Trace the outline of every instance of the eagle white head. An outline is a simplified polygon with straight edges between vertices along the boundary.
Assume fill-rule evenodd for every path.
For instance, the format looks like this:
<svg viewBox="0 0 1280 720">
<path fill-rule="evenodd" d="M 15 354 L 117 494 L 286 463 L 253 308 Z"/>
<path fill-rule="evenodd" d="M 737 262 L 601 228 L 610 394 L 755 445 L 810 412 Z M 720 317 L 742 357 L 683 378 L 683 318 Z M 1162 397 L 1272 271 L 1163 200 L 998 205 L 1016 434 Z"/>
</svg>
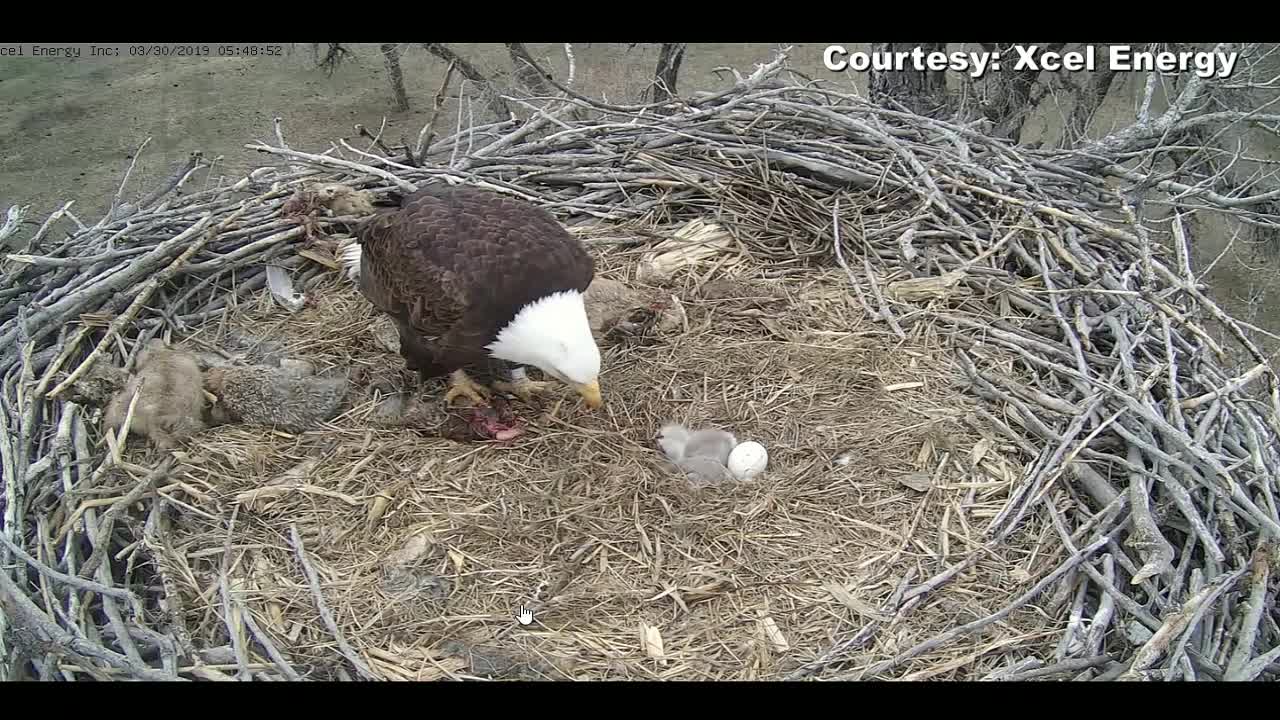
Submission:
<svg viewBox="0 0 1280 720">
<path fill-rule="evenodd" d="M 598 379 L 601 363 L 601 356 L 592 333 L 582 294 L 576 291 L 564 291 L 551 294 L 524 306 L 487 347 L 493 357 L 515 363 L 537 367 L 545 373 L 569 385 L 582 396 L 588 407 L 597 408 L 603 404 Z"/>
</svg>

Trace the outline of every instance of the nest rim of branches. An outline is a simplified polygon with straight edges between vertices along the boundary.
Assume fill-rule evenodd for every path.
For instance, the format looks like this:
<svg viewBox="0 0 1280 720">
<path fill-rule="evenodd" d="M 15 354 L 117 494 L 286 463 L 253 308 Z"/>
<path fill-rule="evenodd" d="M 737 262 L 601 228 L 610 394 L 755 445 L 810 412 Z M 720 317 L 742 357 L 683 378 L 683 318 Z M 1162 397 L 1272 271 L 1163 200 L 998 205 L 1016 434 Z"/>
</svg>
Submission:
<svg viewBox="0 0 1280 720">
<path fill-rule="evenodd" d="M 78 485 L 101 478 L 99 463 L 91 473 L 67 460 L 81 450 L 84 418 L 57 395 L 79 366 L 123 347 L 114 335 L 137 331 L 140 342 L 169 326 L 193 327 L 232 312 L 264 279 L 254 270 L 266 260 L 293 268 L 304 287 L 334 269 L 304 256 L 280 257 L 298 248 L 307 228 L 273 215 L 296 184 L 338 179 L 376 192 L 404 191 L 426 181 L 468 182 L 524 197 L 568 219 L 612 223 L 614 236 L 709 216 L 733 232 L 737 254 L 771 283 L 818 273 L 843 281 L 851 301 L 892 341 L 946 349 L 965 379 L 972 430 L 988 442 L 1009 443 L 1022 470 L 987 520 L 981 541 L 957 563 L 928 560 L 930 573 L 903 580 L 826 647 L 766 673 L 785 678 L 844 672 L 862 678 L 892 677 L 914 662 L 910 678 L 955 672 L 993 651 L 1006 664 L 986 666 L 991 678 L 1253 678 L 1274 672 L 1280 631 L 1264 611 L 1274 591 L 1280 387 L 1246 328 L 1219 309 L 1186 271 L 1184 246 L 1167 253 L 1103 182 L 959 126 L 871 105 L 837 92 L 792 84 L 778 78 L 785 56 L 738 77 L 733 89 L 692 99 L 635 107 L 608 106 L 571 95 L 539 110 L 523 125 L 507 120 L 440 138 L 417 151 L 389 158 L 341 143 L 346 158 L 292 150 L 279 144 L 252 146 L 295 166 L 256 172 L 232 186 L 180 198 L 153 198 L 48 250 L 11 256 L 7 274 L 17 292 L 0 297 L 1 446 L 5 477 L 5 559 L 23 572 L 2 575 L 0 591 L 10 626 L 44 639 L 66 655 L 61 661 L 105 677 L 104 666 L 133 677 L 173 679 L 183 645 L 170 629 L 141 626 L 138 617 L 175 612 L 169 588 L 147 597 L 160 605 L 135 608 L 136 595 L 110 585 L 118 548 L 57 550 L 48 523 L 69 493 L 106 537 L 128 525 L 136 547 L 147 547 L 163 517 L 123 522 L 127 508 L 150 493 L 159 470 L 120 466 L 137 474 L 136 486 L 104 511 L 85 508 Z M 888 629 L 940 598 L 987 553 L 1038 533 L 1056 545 L 1050 562 L 1012 589 L 999 610 L 948 627 L 905 648 L 885 643 Z M 1059 633 L 1043 656 L 1007 657 L 990 647 L 947 657 L 945 650 L 1001 625 L 1013 613 L 1046 604 Z M 227 604 L 222 617 L 249 617 L 232 645 L 241 669 L 251 650 L 286 678 L 291 665 L 249 613 Z M 95 602 L 95 639 L 65 627 L 67 615 Z M 151 662 L 116 631 L 128 625 L 161 650 Z M 1243 372 L 1229 367 L 1226 343 L 1235 342 L 1248 362 Z M 368 673 L 350 647 L 336 647 L 354 676 Z M 759 617 L 760 633 L 779 652 L 778 628 Z M 848 671 L 853 651 L 866 646 L 881 652 Z M 297 553 L 309 586 L 320 582 L 305 553 Z M 154 310 L 158 296 L 183 314 Z M 29 647 L 6 647 L 6 665 Z M 343 217 L 319 222 L 326 231 L 341 228 Z M 718 268 L 712 263 L 689 277 L 706 279 Z M 651 628 L 641 632 L 653 661 Z M 216 285 L 238 276 L 230 293 Z"/>
</svg>

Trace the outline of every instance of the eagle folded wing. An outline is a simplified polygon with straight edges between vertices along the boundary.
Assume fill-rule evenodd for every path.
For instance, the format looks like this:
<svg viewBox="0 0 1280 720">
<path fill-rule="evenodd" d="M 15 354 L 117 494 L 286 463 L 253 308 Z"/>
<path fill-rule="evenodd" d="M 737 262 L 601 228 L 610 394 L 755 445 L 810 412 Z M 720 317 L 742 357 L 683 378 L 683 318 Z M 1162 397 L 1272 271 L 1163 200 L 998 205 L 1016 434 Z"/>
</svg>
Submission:
<svg viewBox="0 0 1280 720">
<path fill-rule="evenodd" d="M 511 364 L 493 357 L 488 347 L 524 306 L 555 293 L 570 290 L 585 292 L 594 275 L 594 261 L 581 244 L 566 231 L 550 213 L 528 203 L 485 190 L 432 183 L 403 198 L 398 209 L 381 210 L 358 231 L 361 248 L 360 289 L 371 302 L 394 319 L 401 335 L 402 356 L 415 368 L 433 375 L 469 366 L 506 367 Z"/>
</svg>

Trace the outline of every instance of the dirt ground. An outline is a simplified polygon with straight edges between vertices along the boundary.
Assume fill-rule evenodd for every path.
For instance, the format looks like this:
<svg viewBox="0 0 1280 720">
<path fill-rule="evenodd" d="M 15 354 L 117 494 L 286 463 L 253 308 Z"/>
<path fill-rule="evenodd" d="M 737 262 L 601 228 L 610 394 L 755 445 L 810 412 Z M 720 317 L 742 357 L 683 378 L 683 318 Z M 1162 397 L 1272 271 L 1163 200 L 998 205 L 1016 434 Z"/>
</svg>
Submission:
<svg viewBox="0 0 1280 720">
<path fill-rule="evenodd" d="M 82 58 L 78 60 L 0 58 L 0 199 L 7 204 L 31 204 L 33 216 L 41 217 L 71 198 L 82 221 L 96 220 L 109 205 L 132 154 L 144 139 L 152 138 L 133 174 L 130 191 L 144 189 L 195 150 L 223 158 L 214 174 L 235 178 L 268 159 L 241 146 L 256 139 L 273 142 L 272 118 L 283 117 L 286 139 L 293 147 L 324 150 L 334 138 L 354 136 L 353 124 L 360 123 L 375 131 L 386 117 L 386 138 L 417 137 L 443 76 L 446 65 L 420 48 L 410 47 L 401 60 L 412 108 L 406 113 L 396 113 L 377 44 L 349 44 L 354 53 L 330 76 L 317 68 L 309 44 L 284 45 L 283 56 L 250 58 Z M 650 44 L 575 43 L 576 89 L 620 102 L 638 97 L 656 65 L 657 50 Z M 719 89 L 733 77 L 719 78 L 712 68 L 728 65 L 749 71 L 755 62 L 768 61 L 778 44 L 691 44 L 681 71 L 681 91 Z M 501 43 L 452 45 L 481 69 L 505 81 L 512 65 Z M 820 72 L 822 44 L 796 44 L 795 66 L 808 74 Z M 530 53 L 563 73 L 568 68 L 560 44 L 530 43 Z M 442 126 L 456 123 L 456 105 L 448 103 Z M 457 95 L 457 79 L 449 93 Z"/>
</svg>

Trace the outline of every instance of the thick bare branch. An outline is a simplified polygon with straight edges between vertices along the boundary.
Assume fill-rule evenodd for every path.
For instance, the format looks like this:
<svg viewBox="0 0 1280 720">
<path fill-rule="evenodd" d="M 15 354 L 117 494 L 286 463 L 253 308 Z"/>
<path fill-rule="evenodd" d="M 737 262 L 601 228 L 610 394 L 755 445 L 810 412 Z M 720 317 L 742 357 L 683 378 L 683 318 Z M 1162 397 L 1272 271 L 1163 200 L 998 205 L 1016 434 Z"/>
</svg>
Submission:
<svg viewBox="0 0 1280 720">
<path fill-rule="evenodd" d="M 1084 139 L 1098 109 L 1106 99 L 1120 71 L 1105 63 L 1089 74 L 1080 82 L 1068 82 L 1068 87 L 1072 90 L 1073 102 L 1062 129 L 1062 147 L 1070 147 L 1076 145 Z M 1097 57 L 1102 57 L 1108 46 L 1104 44 L 1092 44 Z"/>
<path fill-rule="evenodd" d="M 410 106 L 404 82 L 400 59 L 401 51 L 398 43 L 382 43 L 380 47 L 392 92 L 396 110 L 400 112 L 408 111 Z"/>
<path fill-rule="evenodd" d="M 877 103 L 896 103 L 912 112 L 928 116 L 936 115 L 948 106 L 946 76 L 945 71 L 937 71 L 915 67 L 909 64 L 903 70 L 872 71 L 870 77 L 870 98 Z M 910 52 L 918 48 L 925 52 L 946 51 L 946 43 L 875 43 L 872 52 L 883 53 Z"/>
<path fill-rule="evenodd" d="M 524 88 L 534 95 L 542 97 L 549 97 L 555 94 L 553 87 L 549 84 L 527 50 L 523 43 L 504 43 L 508 50 L 516 78 Z"/>
<path fill-rule="evenodd" d="M 1151 149 L 1173 137 L 1185 129 L 1184 122 L 1192 116 L 1207 90 L 1205 79 L 1193 74 L 1187 80 L 1166 111 L 1159 116 L 1135 123 L 1112 133 L 1098 140 L 1086 142 L 1064 163 L 1069 167 L 1080 170 L 1096 170 L 1108 164 L 1113 159 L 1139 151 Z M 1237 52 L 1239 45 L 1223 43 L 1214 48 L 1213 52 L 1222 53 Z"/>
<path fill-rule="evenodd" d="M 477 85 L 480 89 L 485 103 L 499 120 L 505 120 L 514 116 L 503 98 L 500 88 L 474 65 L 443 43 L 422 43 L 424 49 L 447 63 L 451 64 L 466 78 Z"/>
<path fill-rule="evenodd" d="M 677 94 L 677 87 L 679 71 L 682 63 L 687 43 L 662 43 L 654 75 L 651 99 L 655 102 L 667 102 Z"/>
</svg>

